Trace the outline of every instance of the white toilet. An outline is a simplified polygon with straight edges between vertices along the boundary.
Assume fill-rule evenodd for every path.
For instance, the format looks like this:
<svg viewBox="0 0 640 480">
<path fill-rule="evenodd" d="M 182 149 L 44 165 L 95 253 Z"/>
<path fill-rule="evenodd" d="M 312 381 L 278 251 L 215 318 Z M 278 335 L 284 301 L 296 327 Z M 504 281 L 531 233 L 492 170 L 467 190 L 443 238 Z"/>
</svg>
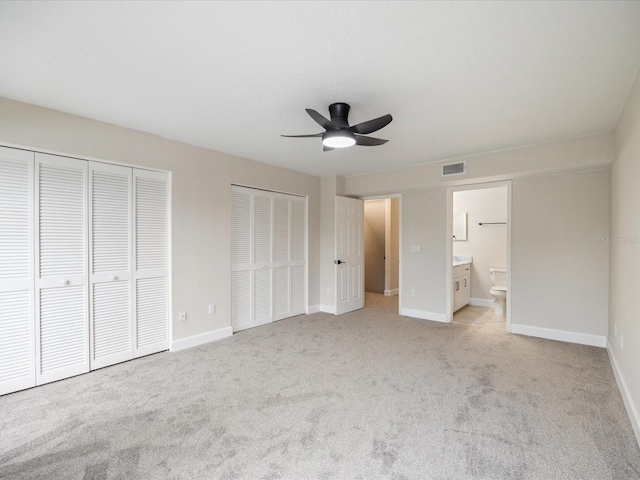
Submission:
<svg viewBox="0 0 640 480">
<path fill-rule="evenodd" d="M 495 309 L 494 314 L 500 317 L 506 317 L 506 305 L 507 283 L 507 271 L 503 268 L 489 268 L 492 285 L 490 293 L 494 298 Z"/>
</svg>

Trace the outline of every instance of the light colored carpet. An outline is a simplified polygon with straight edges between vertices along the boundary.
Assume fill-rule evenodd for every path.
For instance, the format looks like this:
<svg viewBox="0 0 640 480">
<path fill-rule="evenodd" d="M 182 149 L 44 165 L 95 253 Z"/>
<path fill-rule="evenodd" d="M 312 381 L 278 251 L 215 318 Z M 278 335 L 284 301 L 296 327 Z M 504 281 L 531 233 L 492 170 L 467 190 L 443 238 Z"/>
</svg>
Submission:
<svg viewBox="0 0 640 480">
<path fill-rule="evenodd" d="M 5 479 L 376 479 L 631 479 L 640 477 L 640 455 L 605 350 L 513 335 L 493 329 L 441 324 L 398 316 L 391 299 L 379 299 L 364 310 L 338 317 L 322 313 L 298 317 L 246 331 L 224 340 L 179 353 L 163 353 L 0 398 L 0 478 Z"/>
</svg>

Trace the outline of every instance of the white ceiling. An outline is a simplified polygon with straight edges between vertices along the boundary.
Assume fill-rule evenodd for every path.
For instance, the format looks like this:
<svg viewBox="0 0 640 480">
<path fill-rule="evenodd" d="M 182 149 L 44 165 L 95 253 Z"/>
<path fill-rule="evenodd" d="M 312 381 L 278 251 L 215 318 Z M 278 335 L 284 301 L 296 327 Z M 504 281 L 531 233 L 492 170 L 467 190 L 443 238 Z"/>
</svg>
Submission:
<svg viewBox="0 0 640 480">
<path fill-rule="evenodd" d="M 640 2 L 211 2 L 127 3 L 105 2 L 0 2 L 0 96 L 49 107 L 276 165 L 318 175 L 350 175 L 451 158 L 464 155 L 612 131 L 640 65 Z M 311 107 L 328 117 L 327 105 L 340 101 L 351 103 L 351 125 L 391 112 L 395 121 L 372 136 L 391 140 L 381 147 L 358 147 L 323 153 L 320 139 L 285 139 L 279 134 L 303 134 L 323 131 L 303 110 Z"/>
</svg>

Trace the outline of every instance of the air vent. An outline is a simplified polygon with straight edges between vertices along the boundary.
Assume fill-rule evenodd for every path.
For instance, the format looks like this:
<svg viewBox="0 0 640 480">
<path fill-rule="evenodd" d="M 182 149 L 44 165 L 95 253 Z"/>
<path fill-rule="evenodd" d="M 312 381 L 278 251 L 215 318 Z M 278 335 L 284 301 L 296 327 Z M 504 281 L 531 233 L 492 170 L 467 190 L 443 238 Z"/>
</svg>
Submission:
<svg viewBox="0 0 640 480">
<path fill-rule="evenodd" d="M 467 164 L 466 160 L 461 162 L 451 163 L 442 165 L 442 177 L 446 176 L 466 174 L 467 172 Z"/>
</svg>

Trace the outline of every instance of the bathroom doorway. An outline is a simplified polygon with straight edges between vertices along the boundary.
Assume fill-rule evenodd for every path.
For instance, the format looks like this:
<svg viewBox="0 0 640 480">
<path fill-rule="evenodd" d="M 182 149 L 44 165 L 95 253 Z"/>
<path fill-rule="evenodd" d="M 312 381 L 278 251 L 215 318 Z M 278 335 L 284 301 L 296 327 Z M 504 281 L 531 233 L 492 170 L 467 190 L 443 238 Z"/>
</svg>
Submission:
<svg viewBox="0 0 640 480">
<path fill-rule="evenodd" d="M 364 198 L 364 268 L 365 290 L 365 307 L 375 307 L 394 312 L 400 312 L 399 300 L 400 284 L 400 222 L 401 200 L 398 194 L 389 196 L 369 197 Z"/>
<path fill-rule="evenodd" d="M 498 182 L 449 188 L 447 199 L 447 254 L 448 264 L 447 293 L 448 305 L 447 314 L 449 321 L 454 323 L 510 331 L 511 321 L 510 255 L 511 249 L 511 182 Z"/>
</svg>

